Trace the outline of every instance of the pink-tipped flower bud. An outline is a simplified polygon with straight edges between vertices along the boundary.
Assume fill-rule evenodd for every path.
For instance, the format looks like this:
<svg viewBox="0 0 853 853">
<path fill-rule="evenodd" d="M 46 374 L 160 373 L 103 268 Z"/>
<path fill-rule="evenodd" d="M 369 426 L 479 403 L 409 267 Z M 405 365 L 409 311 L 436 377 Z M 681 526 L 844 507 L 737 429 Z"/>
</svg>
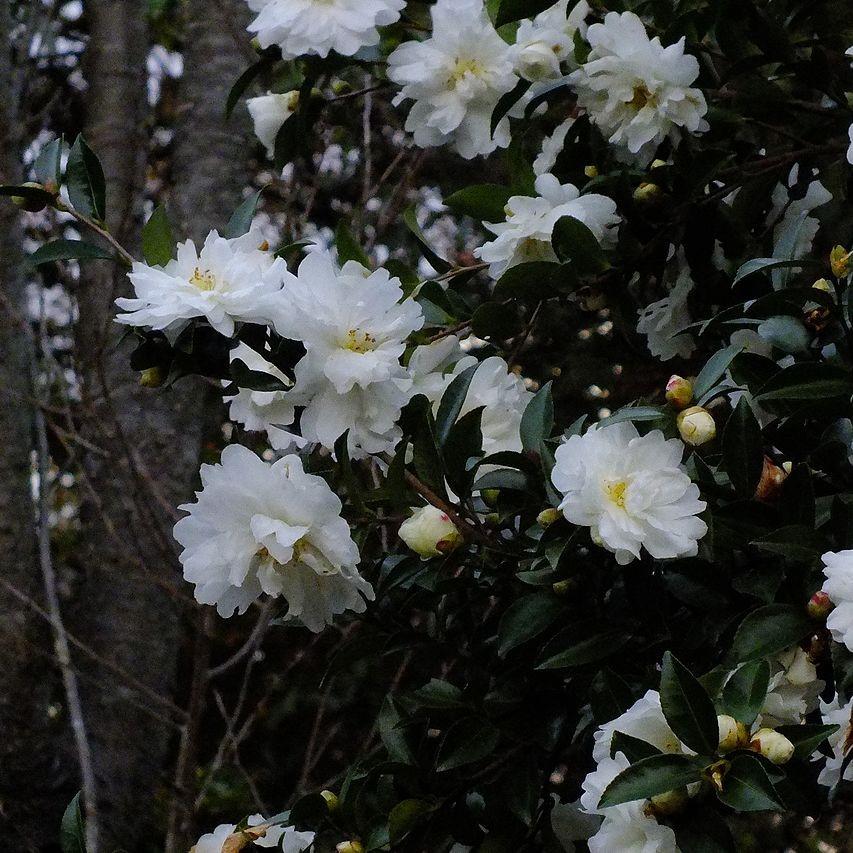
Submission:
<svg viewBox="0 0 853 853">
<path fill-rule="evenodd" d="M 711 414 L 705 408 L 694 406 L 683 411 L 678 415 L 677 426 L 682 439 L 686 444 L 696 447 L 701 446 L 713 440 L 716 436 L 716 424 Z"/>
<path fill-rule="evenodd" d="M 668 403 L 678 410 L 682 410 L 688 407 L 693 400 L 694 390 L 692 381 L 677 375 L 671 376 L 666 385 L 665 396 Z"/>
<path fill-rule="evenodd" d="M 787 468 L 778 466 L 765 455 L 761 477 L 754 496 L 758 500 L 764 502 L 773 502 L 778 498 L 781 492 L 782 485 L 789 475 L 791 469 L 785 470 Z"/>
<path fill-rule="evenodd" d="M 436 507 L 429 505 L 414 511 L 411 517 L 400 526 L 399 536 L 407 546 L 424 559 L 449 554 L 461 544 L 463 540 L 461 533 L 447 514 Z"/>
<path fill-rule="evenodd" d="M 809 616 L 814 619 L 823 622 L 834 608 L 834 605 L 826 592 L 820 590 L 811 597 L 807 605 L 807 611 Z"/>
<path fill-rule="evenodd" d="M 749 744 L 750 749 L 759 753 L 773 763 L 779 765 L 787 763 L 793 755 L 795 748 L 792 742 L 782 734 L 772 729 L 762 727 L 752 737 Z"/>
<path fill-rule="evenodd" d="M 728 715 L 718 715 L 717 719 L 719 734 L 719 752 L 726 753 L 738 748 L 745 747 L 749 741 L 749 735 L 748 731 L 743 723 Z"/>
</svg>

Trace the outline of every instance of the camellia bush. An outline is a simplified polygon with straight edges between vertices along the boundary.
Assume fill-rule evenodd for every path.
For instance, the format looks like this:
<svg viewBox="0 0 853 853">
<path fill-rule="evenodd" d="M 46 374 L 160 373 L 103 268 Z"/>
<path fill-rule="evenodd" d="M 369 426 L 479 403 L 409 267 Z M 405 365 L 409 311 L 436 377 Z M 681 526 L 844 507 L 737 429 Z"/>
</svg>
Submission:
<svg viewBox="0 0 853 853">
<path fill-rule="evenodd" d="M 536 0 L 249 0 L 256 57 L 222 108 L 237 117 L 243 97 L 269 162 L 270 185 L 238 206 L 227 230 L 198 245 L 174 240 L 165 209 L 154 210 L 142 235 L 142 257 L 132 258 L 105 231 L 104 174 L 84 138 L 44 146 L 27 185 L 1 189 L 30 208 L 57 207 L 91 230 L 84 240 L 48 242 L 32 261 L 109 258 L 129 267 L 127 295 L 118 298 L 116 320 L 137 343 L 130 362 L 152 394 L 180 393 L 182 377 L 200 374 L 220 388 L 234 426 L 216 462 L 201 466 L 201 488 L 175 527 L 186 583 L 225 620 L 274 598 L 278 623 L 301 625 L 301 636 L 359 623 L 329 667 L 403 653 L 417 675 L 376 707 L 375 741 L 341 768 L 335 786 L 285 804 L 277 815 L 239 815 L 198 840 L 195 853 L 273 847 L 288 851 L 725 851 L 739 849 L 732 829 L 755 811 L 818 818 L 853 775 L 853 322 L 851 181 L 853 6 L 820 0 L 664 0 L 567 3 Z M 344 176 L 334 232 L 289 221 L 275 245 L 257 219 L 268 198 L 319 168 L 315 154 L 366 105 L 383 114 L 388 160 L 358 160 Z M 430 155 L 430 180 L 397 169 L 400 157 L 416 148 Z"/>
</svg>

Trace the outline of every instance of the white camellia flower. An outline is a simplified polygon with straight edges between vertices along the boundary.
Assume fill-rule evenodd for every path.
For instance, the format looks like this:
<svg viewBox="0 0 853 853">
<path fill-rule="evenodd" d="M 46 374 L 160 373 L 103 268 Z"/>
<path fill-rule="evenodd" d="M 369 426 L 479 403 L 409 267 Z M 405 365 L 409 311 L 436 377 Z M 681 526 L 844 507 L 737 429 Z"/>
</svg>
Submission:
<svg viewBox="0 0 853 853">
<path fill-rule="evenodd" d="M 586 33 L 585 17 L 591 12 L 587 0 L 581 0 L 569 11 L 569 0 L 562 0 L 539 14 L 535 18 L 523 20 L 520 24 L 516 36 L 515 52 L 516 70 L 520 77 L 532 82 L 562 77 L 562 64 L 568 64 L 574 68 L 574 40 L 576 31 L 583 37 Z"/>
<path fill-rule="evenodd" d="M 832 756 L 827 758 L 818 752 L 813 755 L 813 761 L 826 761 L 818 777 L 819 784 L 829 787 L 835 786 L 840 780 L 842 767 L 845 757 L 845 747 L 849 741 L 851 734 L 851 719 L 853 719 L 853 698 L 842 706 L 837 694 L 830 703 L 819 701 L 823 724 L 840 726 L 838 730 L 828 738 L 828 743 L 832 751 Z M 853 781 L 853 763 L 845 769 L 844 777 L 845 781 Z"/>
<path fill-rule="evenodd" d="M 847 649 L 853 651 L 853 549 L 837 552 L 827 552 L 822 557 L 826 579 L 822 588 L 835 606 L 827 618 L 827 627 L 830 631 L 834 640 L 845 645 Z"/>
<path fill-rule="evenodd" d="M 575 118 L 570 117 L 556 128 L 552 135 L 543 140 L 541 152 L 535 160 L 533 165 L 534 171 L 537 176 L 550 173 L 556 164 L 559 156 L 563 151 L 568 134 L 575 122 Z"/>
<path fill-rule="evenodd" d="M 258 14 L 247 30 L 255 34 L 262 49 L 278 44 L 286 61 L 307 54 L 315 54 L 325 58 L 332 51 L 347 56 L 354 56 L 362 47 L 378 45 L 380 38 L 377 28 L 397 22 L 407 0 L 248 0 L 249 9 Z"/>
<path fill-rule="evenodd" d="M 270 826 L 264 836 L 255 839 L 251 842 L 253 846 L 264 848 L 277 848 L 286 853 L 304 853 L 315 841 L 315 832 L 299 832 L 292 827 Z M 236 830 L 236 824 L 221 824 L 211 833 L 204 834 L 191 849 L 190 853 L 222 853 L 224 844 Z M 263 825 L 267 820 L 261 815 L 255 814 L 246 819 L 249 828 Z"/>
<path fill-rule="evenodd" d="M 512 49 L 498 34 L 489 19 L 482 0 L 439 0 L 432 8 L 433 31 L 429 40 L 409 41 L 399 46 L 388 58 L 388 78 L 403 87 L 394 104 L 410 99 L 414 101 L 406 121 L 406 130 L 414 135 L 414 142 L 421 147 L 433 147 L 451 143 L 463 158 L 470 159 L 510 145 L 509 121 L 504 117 L 492 136 L 491 117 L 501 97 L 511 91 L 519 81 L 514 70 Z"/>
<path fill-rule="evenodd" d="M 594 540 L 613 553 L 621 566 L 639 558 L 642 547 L 656 559 L 695 556 L 698 552 L 698 542 L 707 532 L 707 525 L 698 516 L 706 507 L 696 485 L 692 483 L 681 462 L 684 446 L 678 439 L 667 439 L 657 430 L 641 437 L 633 423 L 623 422 L 589 430 L 583 435 L 572 436 L 557 449 L 552 484 L 565 496 L 559 508 L 571 523 L 589 527 Z"/>
<path fill-rule="evenodd" d="M 680 331 L 691 323 L 687 300 L 694 286 L 693 280 L 688 268 L 683 266 L 671 291 L 666 297 L 651 304 L 639 311 L 638 332 L 646 336 L 648 349 L 653 356 L 663 361 L 669 360 L 675 357 L 688 358 L 693 352 L 696 346 L 692 334 Z"/>
<path fill-rule="evenodd" d="M 269 93 L 265 95 L 251 98 L 247 100 L 247 108 L 253 120 L 255 134 L 265 147 L 270 158 L 274 158 L 276 137 L 284 124 L 297 110 L 299 102 L 299 92 L 295 90 L 285 93 Z"/>
<path fill-rule="evenodd" d="M 650 161 L 657 147 L 668 137 L 677 145 L 682 130 L 694 133 L 709 129 L 703 118 L 708 109 L 703 93 L 691 85 L 699 75 L 699 64 L 695 57 L 684 54 L 684 40 L 664 48 L 657 37 L 650 40 L 641 19 L 631 12 L 609 12 L 602 23 L 590 26 L 586 36 L 591 47 L 587 62 L 569 77 L 578 95 L 578 100 L 611 143 L 622 147 L 644 163 Z"/>
<path fill-rule="evenodd" d="M 658 823 L 656 819 L 645 812 L 646 801 L 637 801 L 602 809 L 598 807 L 602 793 L 618 774 L 629 766 L 628 758 L 620 751 L 611 757 L 611 745 L 615 731 L 646 741 L 665 753 L 682 754 L 686 751 L 667 723 L 662 711 L 658 692 L 650 690 L 621 716 L 599 728 L 594 737 L 593 757 L 597 766 L 584 780 L 581 802 L 587 813 L 604 815 L 604 820 L 596 833 L 588 842 L 591 853 L 609 853 L 617 851 L 676 853 L 675 835 L 671 829 Z"/>
<path fill-rule="evenodd" d="M 287 391 L 258 391 L 240 388 L 237 395 L 223 398 L 229 405 L 229 415 L 232 420 L 243 425 L 248 431 L 265 432 L 273 449 L 285 451 L 295 445 L 300 446 L 305 443 L 285 427 L 293 426 L 295 418 L 295 407 L 292 396 Z M 238 360 L 253 372 L 265 373 L 289 386 L 293 384 L 286 375 L 248 345 L 241 342 L 237 347 L 231 350 L 230 357 L 231 362 Z M 227 386 L 229 382 L 222 382 Z"/>
<path fill-rule="evenodd" d="M 411 396 L 422 394 L 435 404 L 439 401 L 448 384 L 447 373 L 464 355 L 459 338 L 452 334 L 428 344 L 416 347 L 409 358 L 408 369 L 412 381 Z"/>
<path fill-rule="evenodd" d="M 412 381 L 400 361 L 408 337 L 423 326 L 423 311 L 413 298 L 404 299 L 400 282 L 383 269 L 371 272 L 353 261 L 339 269 L 328 252 L 312 252 L 301 262 L 297 277 L 289 276 L 273 326 L 282 336 L 302 342 L 307 352 L 295 368 L 294 403 L 306 406 L 301 419 L 302 436 L 309 441 L 317 441 L 330 450 L 342 434 L 349 430 L 349 447 L 355 455 L 384 451 L 392 447 L 399 435 L 396 423 L 402 407 L 409 399 Z"/>
<path fill-rule="evenodd" d="M 118 298 L 115 305 L 129 313 L 118 314 L 116 319 L 119 323 L 163 331 L 173 340 L 193 318 L 205 318 L 215 330 L 226 336 L 233 336 L 236 322 L 269 322 L 287 274 L 286 262 L 273 256 L 259 232 L 253 229 L 235 240 L 222 237 L 215 231 L 211 232 L 199 253 L 192 241 L 178 244 L 176 258 L 162 267 L 135 262 L 129 275 L 136 294 L 135 298 Z"/>
<path fill-rule="evenodd" d="M 223 451 L 220 464 L 201 466 L 202 491 L 197 493 L 197 502 L 179 507 L 190 515 L 176 523 L 174 536 L 183 548 L 180 558 L 186 580 L 196 585 L 195 596 L 200 603 L 215 605 L 220 615 L 227 618 L 237 611 L 242 613 L 263 594 L 285 597 L 289 605 L 287 618 L 300 619 L 305 626 L 317 633 L 333 621 L 334 616 L 345 611 L 364 612 L 366 598 L 373 599 L 373 589 L 356 570 L 359 554 L 346 521 L 340 516 L 342 504 L 323 479 L 305 472 L 300 457 L 289 455 L 270 465 L 245 447 L 231 444 Z"/>
<path fill-rule="evenodd" d="M 507 218 L 504 223 L 484 223 L 485 227 L 496 235 L 496 239 L 476 250 L 475 255 L 490 264 L 489 273 L 496 280 L 509 268 L 521 263 L 536 261 L 558 261 L 552 245 L 552 233 L 557 222 L 566 215 L 577 219 L 587 226 L 599 242 L 606 245 L 612 244 L 616 238 L 615 229 L 621 220 L 616 211 L 616 204 L 608 197 L 598 194 L 581 195 L 573 184 L 561 184 L 552 174 L 543 174 L 536 178 L 535 187 L 538 197 L 518 196 L 511 197 L 506 208 Z"/>
</svg>

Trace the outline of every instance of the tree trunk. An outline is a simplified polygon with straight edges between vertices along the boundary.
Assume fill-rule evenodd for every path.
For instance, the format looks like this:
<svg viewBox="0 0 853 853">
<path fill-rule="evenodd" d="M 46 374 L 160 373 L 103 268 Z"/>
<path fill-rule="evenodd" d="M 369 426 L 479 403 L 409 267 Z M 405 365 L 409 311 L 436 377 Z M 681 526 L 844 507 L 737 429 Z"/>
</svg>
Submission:
<svg viewBox="0 0 853 853">
<path fill-rule="evenodd" d="M 84 509 L 82 556 L 87 575 L 79 600 L 77 630 L 108 665 L 86 665 L 97 687 L 87 687 L 86 712 L 94 752 L 104 850 L 137 848 L 159 787 L 171 797 L 172 772 L 164 773 L 170 748 L 175 746 L 185 716 L 170 703 L 175 687 L 178 654 L 184 635 L 182 620 L 192 593 L 182 582 L 171 530 L 177 515 L 175 507 L 192 496 L 203 439 L 220 419 L 221 403 L 205 383 L 183 380 L 172 390 L 143 390 L 129 365 L 130 344 L 119 344 L 120 330 L 114 324 L 114 298 L 128 290 L 126 276 L 93 264 L 81 283 L 77 353 L 84 386 L 83 410 L 86 438 L 100 450 L 88 455 L 86 470 L 90 491 Z M 237 203 L 246 175 L 242 142 L 223 124 L 225 94 L 244 64 L 236 48 L 242 2 L 191 2 L 187 4 L 185 112 L 176 142 L 174 209 L 188 233 L 201 238 L 211 225 L 224 223 Z M 89 5 L 91 39 L 86 63 L 90 92 L 87 138 L 105 167 L 109 230 L 134 254 L 139 241 L 146 144 L 142 131 L 146 111 L 145 58 L 147 47 L 146 0 L 94 0 Z"/>
<path fill-rule="evenodd" d="M 59 722 L 52 722 L 49 712 L 53 702 L 62 703 L 58 679 L 51 665 L 51 647 L 48 623 L 26 602 L 42 603 L 42 584 L 36 561 L 34 511 L 30 485 L 33 416 L 30 381 L 32 366 L 31 338 L 26 326 L 25 282 L 21 273 L 21 232 L 17 208 L 6 199 L 0 200 L 0 433 L 4 437 L 0 457 L 0 699 L 0 850 L 35 850 L 55 838 L 64 801 L 74 782 L 62 768 Z M 9 45 L 9 4 L 1 4 L 0 13 L 0 91 L 5 93 L 0 102 L 0 183 L 20 183 L 19 138 Z"/>
</svg>

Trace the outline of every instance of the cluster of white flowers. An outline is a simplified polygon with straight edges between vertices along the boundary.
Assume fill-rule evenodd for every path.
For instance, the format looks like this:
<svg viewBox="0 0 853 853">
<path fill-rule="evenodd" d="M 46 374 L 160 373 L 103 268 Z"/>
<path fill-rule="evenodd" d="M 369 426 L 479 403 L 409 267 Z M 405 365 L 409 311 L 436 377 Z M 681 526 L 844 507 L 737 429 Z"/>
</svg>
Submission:
<svg viewBox="0 0 853 853">
<path fill-rule="evenodd" d="M 209 234 L 200 253 L 191 240 L 178 245 L 176 258 L 162 267 L 135 262 L 129 275 L 136 297 L 116 299 L 117 306 L 127 312 L 116 316 L 119 323 L 165 332 L 172 341 L 194 319 L 203 318 L 222 335 L 233 336 L 236 322 L 269 323 L 287 271 L 284 261 L 273 257 L 265 240 L 255 228 L 236 239 L 226 239 L 214 231 Z"/>
<path fill-rule="evenodd" d="M 587 842 L 591 853 L 611 853 L 618 850 L 622 853 L 677 853 L 675 834 L 672 829 L 659 823 L 646 807 L 646 802 L 641 800 L 601 809 L 599 803 L 604 790 L 630 763 L 624 753 L 618 752 L 611 756 L 613 735 L 617 732 L 641 739 L 667 754 L 685 754 L 686 750 L 668 725 L 662 711 L 659 694 L 655 691 L 649 691 L 621 716 L 599 728 L 594 735 L 593 758 L 597 766 L 584 780 L 581 804 L 588 813 L 603 815 L 603 820 L 598 830 Z"/>
<path fill-rule="evenodd" d="M 586 0 L 581 0 L 570 10 L 568 4 L 570 0 L 562 0 L 539 14 L 535 18 L 523 20 L 518 27 L 514 49 L 515 64 L 518 75 L 527 81 L 536 82 L 561 78 L 566 70 L 577 66 L 574 60 L 575 35 L 585 36 L 587 29 L 585 21 L 591 10 Z"/>
<path fill-rule="evenodd" d="M 831 702 L 820 701 L 820 709 L 824 725 L 838 725 L 838 730 L 828 738 L 828 744 L 832 752 L 831 757 L 825 757 L 819 753 L 815 753 L 814 760 L 819 761 L 826 761 L 818 777 L 818 782 L 828 787 L 834 787 L 841 779 L 841 770 L 851 742 L 851 728 L 853 728 L 853 698 L 844 705 L 840 701 L 837 694 Z M 844 781 L 853 781 L 853 762 L 844 770 Z"/>
<path fill-rule="evenodd" d="M 695 556 L 698 552 L 698 542 L 707 532 L 707 525 L 697 516 L 707 508 L 681 462 L 685 446 L 677 439 L 668 440 L 657 430 L 641 437 L 633 424 L 624 422 L 591 429 L 583 435 L 572 436 L 557 449 L 552 478 L 554 486 L 565 496 L 559 507 L 571 523 L 590 528 L 593 539 L 615 555 L 618 563 L 623 566 L 640 557 L 641 547 L 656 559 Z"/>
<path fill-rule="evenodd" d="M 782 725 L 798 725 L 804 722 L 807 715 L 818 707 L 819 696 L 824 687 L 824 682 L 818 679 L 816 667 L 805 650 L 796 646 L 785 650 L 770 660 L 770 678 L 767 695 L 761 709 L 759 720 L 761 726 L 776 727 Z"/>
<path fill-rule="evenodd" d="M 266 820 L 260 813 L 249 817 L 246 822 L 248 827 L 252 846 L 263 848 L 276 848 L 286 853 L 305 853 L 315 841 L 315 833 L 298 831 L 293 828 L 274 825 L 269 826 L 262 835 L 257 835 L 266 824 Z M 189 853 L 221 853 L 237 828 L 236 824 L 221 824 L 211 833 L 204 834 L 191 849 Z"/>
<path fill-rule="evenodd" d="M 692 86 L 699 73 L 698 60 L 684 53 L 685 38 L 665 48 L 657 37 L 650 39 L 641 19 L 631 12 L 609 12 L 602 23 L 590 26 L 586 36 L 592 49 L 585 64 L 569 76 L 581 105 L 611 142 L 642 162 L 650 162 L 658 146 L 668 137 L 676 145 L 683 131 L 694 133 L 707 130 L 708 126 L 703 117 L 708 109 L 703 93 Z"/>
<path fill-rule="evenodd" d="M 282 0 L 248 0 L 249 8 L 258 15 L 247 28 L 255 34 L 261 47 L 265 49 L 275 44 L 280 48 L 284 59 L 293 59 L 308 53 L 325 57 L 333 51 L 349 57 L 355 55 L 361 48 L 378 44 L 380 37 L 377 27 L 392 24 L 398 20 L 407 0 Z"/>
<path fill-rule="evenodd" d="M 615 242 L 616 228 L 621 220 L 616 211 L 616 204 L 608 197 L 593 193 L 581 195 L 577 187 L 569 183 L 561 185 L 558 179 L 549 173 L 536 178 L 535 187 L 538 197 L 515 196 L 510 199 L 506 209 L 507 220 L 503 223 L 486 223 L 486 227 L 496 235 L 496 239 L 484 245 L 475 254 L 490 265 L 489 274 L 497 280 L 508 268 L 521 263 L 536 261 L 558 261 L 552 245 L 552 236 L 556 223 L 564 217 L 573 217 L 587 226 L 600 243 L 610 245 Z"/>
<path fill-rule="evenodd" d="M 287 599 L 289 619 L 299 619 L 309 630 L 320 631 L 343 611 L 363 612 L 374 591 L 356 570 L 359 554 L 346 522 L 341 516 L 342 503 L 322 478 L 307 473 L 299 456 L 287 456 L 270 465 L 242 445 L 230 445 L 223 451 L 220 464 L 201 466 L 202 491 L 197 494 L 197 502 L 179 508 L 189 514 L 175 525 L 174 536 L 183 549 L 180 557 L 186 580 L 196 586 L 195 594 L 198 602 L 215 605 L 223 618 L 245 610 L 263 594 Z"/>
</svg>

